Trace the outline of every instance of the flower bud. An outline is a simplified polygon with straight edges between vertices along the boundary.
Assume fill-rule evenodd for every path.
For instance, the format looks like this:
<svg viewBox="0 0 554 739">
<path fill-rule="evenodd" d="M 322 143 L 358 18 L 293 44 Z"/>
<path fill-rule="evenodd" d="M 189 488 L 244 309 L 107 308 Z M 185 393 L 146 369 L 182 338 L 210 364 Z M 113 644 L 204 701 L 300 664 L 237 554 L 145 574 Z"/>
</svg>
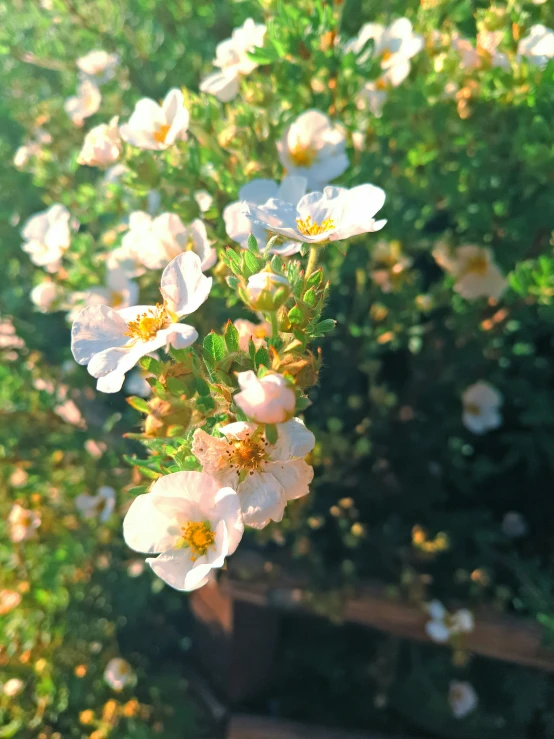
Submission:
<svg viewBox="0 0 554 739">
<path fill-rule="evenodd" d="M 294 392 L 282 375 L 274 373 L 267 374 L 261 378 L 257 377 L 253 371 L 239 372 L 237 376 L 241 391 L 234 396 L 234 401 L 238 406 L 249 418 L 258 423 L 273 424 L 284 423 L 294 415 L 296 403 L 296 397 Z"/>
<path fill-rule="evenodd" d="M 115 163 L 118 159 L 122 150 L 122 144 L 119 136 L 118 121 L 118 117 L 113 117 L 109 124 L 102 124 L 90 130 L 86 136 L 81 151 L 77 160 L 79 164 L 91 166 L 106 167 Z"/>
<path fill-rule="evenodd" d="M 287 278 L 283 275 L 277 274 L 270 271 L 263 271 L 251 276 L 248 280 L 246 290 L 246 294 L 249 302 L 254 310 L 265 312 L 271 312 L 275 311 L 285 303 L 289 296 L 291 291 L 290 285 Z"/>
</svg>

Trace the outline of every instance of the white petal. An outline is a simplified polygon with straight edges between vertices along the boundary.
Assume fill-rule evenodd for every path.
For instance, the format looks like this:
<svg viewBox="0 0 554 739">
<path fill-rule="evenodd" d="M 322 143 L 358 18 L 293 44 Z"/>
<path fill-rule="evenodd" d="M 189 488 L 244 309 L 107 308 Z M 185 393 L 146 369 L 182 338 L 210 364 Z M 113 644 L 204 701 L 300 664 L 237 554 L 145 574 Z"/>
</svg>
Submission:
<svg viewBox="0 0 554 739">
<path fill-rule="evenodd" d="M 153 558 L 146 559 L 146 563 L 150 566 L 157 576 L 169 585 L 179 591 L 191 591 L 197 589 L 207 583 L 211 566 L 198 560 L 194 563 L 190 557 L 189 549 L 173 549 Z"/>
<path fill-rule="evenodd" d="M 223 426 L 219 428 L 220 432 L 227 438 L 233 440 L 243 440 L 254 433 L 257 428 L 257 424 L 244 422 L 234 422 L 234 423 Z"/>
<path fill-rule="evenodd" d="M 279 188 L 277 184 L 274 180 L 264 179 L 256 179 L 241 187 L 239 194 L 239 200 L 244 201 L 258 205 L 261 205 L 271 198 L 276 198 Z"/>
<path fill-rule="evenodd" d="M 254 472 L 254 474 L 249 474 L 243 482 L 239 484 L 238 489 L 242 510 L 244 523 L 255 528 L 263 528 L 271 520 L 278 521 L 282 520 L 286 503 L 284 491 L 282 487 L 273 475 L 261 472 Z"/>
<path fill-rule="evenodd" d="M 201 259 L 193 252 L 186 252 L 178 256 L 169 263 L 162 274 L 160 290 L 169 309 L 179 316 L 188 315 L 194 312 L 208 298 L 212 284 L 212 279 L 205 276 L 202 271 Z"/>
<path fill-rule="evenodd" d="M 315 437 L 311 431 L 307 429 L 302 421 L 298 418 L 294 418 L 289 421 L 277 426 L 278 434 L 277 442 L 268 450 L 270 459 L 276 461 L 285 461 L 295 457 L 303 458 L 314 448 L 315 442 Z"/>
<path fill-rule="evenodd" d="M 214 520 L 221 520 L 225 522 L 227 537 L 227 554 L 232 554 L 236 549 L 242 537 L 244 530 L 244 524 L 242 518 L 241 505 L 241 501 L 235 490 L 228 488 L 222 488 L 216 495 L 214 503 Z"/>
<path fill-rule="evenodd" d="M 308 181 L 306 177 L 295 175 L 286 175 L 283 179 L 277 193 L 269 196 L 296 205 L 305 194 L 306 193 Z M 248 198 L 241 196 L 242 200 L 248 200 Z"/>
<path fill-rule="evenodd" d="M 200 91 L 214 95 L 220 102 L 229 102 L 235 98 L 238 94 L 240 77 L 234 70 L 222 70 L 211 74 L 202 81 L 200 85 Z"/>
<path fill-rule="evenodd" d="M 223 218 L 227 235 L 234 241 L 246 248 L 248 236 L 252 230 L 252 225 L 248 218 L 243 213 L 243 202 L 237 201 L 226 206 L 223 212 Z"/>
<path fill-rule="evenodd" d="M 287 500 L 293 500 L 304 496 L 309 493 L 309 486 L 312 481 L 314 476 L 314 469 L 302 459 L 295 459 L 284 462 L 268 462 L 263 465 L 264 471 L 271 474 L 278 480 L 284 491 Z"/>
<path fill-rule="evenodd" d="M 435 621 L 431 620 L 425 624 L 425 630 L 427 634 L 431 639 L 437 643 L 444 643 L 448 642 L 450 637 L 450 633 L 448 629 L 444 623 L 439 621 Z"/>
<path fill-rule="evenodd" d="M 124 346 L 130 339 L 124 335 L 128 329 L 127 324 L 116 311 L 105 305 L 95 305 L 84 308 L 74 321 L 72 329 L 71 347 L 74 358 L 81 365 L 87 364 L 93 356 L 107 349 Z"/>
<path fill-rule="evenodd" d="M 181 534 L 181 524 L 187 519 L 188 501 L 182 497 L 174 499 L 151 492 L 139 496 L 133 501 L 125 517 L 123 524 L 123 534 L 127 546 L 136 551 L 148 553 L 156 553 L 165 551 L 173 547 Z"/>
</svg>

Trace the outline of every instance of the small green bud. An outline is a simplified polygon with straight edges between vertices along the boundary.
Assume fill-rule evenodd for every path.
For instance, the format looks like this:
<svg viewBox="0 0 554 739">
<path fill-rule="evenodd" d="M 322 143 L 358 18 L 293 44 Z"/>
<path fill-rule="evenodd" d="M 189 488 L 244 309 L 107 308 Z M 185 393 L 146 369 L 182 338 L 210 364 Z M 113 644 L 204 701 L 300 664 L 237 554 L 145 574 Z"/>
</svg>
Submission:
<svg viewBox="0 0 554 739">
<path fill-rule="evenodd" d="M 248 298 L 248 302 L 254 310 L 265 312 L 271 312 L 275 311 L 283 305 L 290 295 L 291 291 L 290 285 L 287 278 L 283 275 L 277 274 L 273 272 L 265 270 L 251 276 L 248 280 L 245 292 Z"/>
</svg>

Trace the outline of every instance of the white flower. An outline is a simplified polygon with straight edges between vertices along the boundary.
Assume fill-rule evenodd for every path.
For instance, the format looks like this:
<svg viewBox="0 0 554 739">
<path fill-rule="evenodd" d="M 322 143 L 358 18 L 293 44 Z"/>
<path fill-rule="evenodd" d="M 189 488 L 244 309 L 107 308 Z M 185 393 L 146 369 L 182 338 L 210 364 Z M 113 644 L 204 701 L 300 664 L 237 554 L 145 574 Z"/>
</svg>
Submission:
<svg viewBox="0 0 554 739">
<path fill-rule="evenodd" d="M 107 450 L 107 444 L 101 441 L 97 441 L 93 439 L 87 439 L 84 444 L 84 448 L 90 455 L 96 459 L 100 459 Z"/>
<path fill-rule="evenodd" d="M 35 531 L 41 524 L 41 517 L 37 512 L 26 509 L 16 502 L 12 507 L 8 516 L 8 523 L 10 531 L 10 538 L 12 542 L 21 542 L 29 539 L 34 535 Z"/>
<path fill-rule="evenodd" d="M 374 41 L 373 53 L 367 52 L 361 56 L 358 61 L 362 62 L 371 56 L 380 61 L 382 69 L 387 69 L 393 67 L 397 64 L 409 60 L 424 48 L 424 40 L 422 36 L 413 32 L 413 26 L 407 18 L 398 18 L 388 28 L 378 23 L 366 23 L 360 30 L 357 37 L 348 42 L 345 47 L 346 52 L 351 51 L 358 55 L 370 40 Z"/>
<path fill-rule="evenodd" d="M 108 267 L 105 286 L 93 287 L 86 291 L 74 293 L 71 299 L 71 309 L 67 315 L 71 321 L 76 319 L 79 313 L 85 306 L 96 305 L 106 305 L 118 310 L 135 305 L 139 295 L 139 286 L 127 277 L 125 270 L 120 267 L 110 268 Z"/>
<path fill-rule="evenodd" d="M 200 258 L 203 271 L 210 269 L 217 262 L 217 252 L 210 244 L 204 222 L 200 219 L 196 219 L 186 226 L 176 214 L 164 213 L 154 218 L 142 211 L 136 211 L 130 214 L 129 224 L 130 228 L 122 241 L 122 251 L 127 251 L 135 263 L 150 269 L 159 269 L 164 267 L 176 256 L 187 251 L 192 251 Z"/>
<path fill-rule="evenodd" d="M 122 690 L 128 685 L 134 685 L 136 682 L 136 676 L 132 669 L 131 665 L 125 660 L 121 658 L 113 658 L 108 663 L 104 672 L 104 680 L 112 689 L 118 692 Z"/>
<path fill-rule="evenodd" d="M 196 254 L 189 252 L 177 257 L 166 267 L 162 275 L 160 289 L 164 302 L 155 306 L 134 306 L 117 311 L 105 305 L 95 305 L 84 308 L 75 321 L 72 328 L 72 354 L 79 364 L 88 366 L 89 374 L 98 379 L 97 388 L 103 392 L 116 392 L 121 389 L 126 374 L 143 356 L 163 347 L 187 348 L 198 338 L 197 331 L 190 325 L 179 323 L 179 319 L 194 312 L 208 297 L 213 280 L 203 275 L 199 258 Z"/>
<path fill-rule="evenodd" d="M 25 347 L 25 342 L 21 337 L 17 336 L 15 328 L 9 318 L 0 321 L 0 349 L 21 349 Z"/>
<path fill-rule="evenodd" d="M 45 267 L 47 271 L 54 272 L 59 268 L 63 254 L 70 247 L 70 213 L 64 205 L 54 204 L 45 211 L 35 214 L 26 221 L 21 232 L 24 242 L 22 249 L 28 254 L 35 265 Z"/>
<path fill-rule="evenodd" d="M 502 422 L 500 410 L 502 403 L 502 397 L 498 390 L 485 381 L 480 381 L 466 388 L 462 396 L 462 404 L 463 408 L 462 421 L 465 427 L 473 433 L 480 435 L 490 430 L 498 428 Z"/>
<path fill-rule="evenodd" d="M 367 232 L 377 231 L 384 227 L 386 220 L 375 221 L 374 216 L 384 206 L 385 194 L 382 189 L 370 184 L 364 184 L 350 189 L 331 186 L 326 187 L 323 192 L 312 192 L 302 197 L 297 206 L 275 199 L 271 199 L 261 206 L 244 204 L 244 212 L 252 222 L 270 232 L 284 237 L 283 247 L 298 246 L 298 242 L 318 244 L 345 239 Z"/>
<path fill-rule="evenodd" d="M 309 492 L 309 485 L 313 478 L 313 468 L 302 459 L 314 448 L 315 438 L 298 417 L 277 426 L 278 438 L 276 444 L 269 444 L 260 428 L 254 423 L 237 422 L 218 428 L 225 438 L 215 438 L 199 428 L 194 433 L 192 450 L 203 466 L 203 470 L 217 478 L 221 484 L 234 488 L 240 499 L 244 523 L 257 528 L 263 528 L 270 520 L 281 521 L 288 501 L 304 496 Z"/>
<path fill-rule="evenodd" d="M 18 169 L 23 169 L 29 162 L 32 157 L 38 155 L 42 149 L 36 142 L 30 142 L 19 147 L 16 151 L 13 161 L 14 166 Z"/>
<path fill-rule="evenodd" d="M 449 687 L 448 700 L 454 716 L 457 718 L 463 718 L 475 710 L 478 704 L 478 696 L 474 688 L 469 682 L 459 681 L 451 681 Z"/>
<path fill-rule="evenodd" d="M 115 490 L 109 486 L 101 486 L 97 491 L 96 495 L 92 496 L 86 493 L 82 493 L 75 498 L 75 505 L 85 519 L 99 519 L 100 522 L 106 522 L 114 511 L 116 500 Z"/>
<path fill-rule="evenodd" d="M 241 391 L 234 396 L 234 400 L 237 405 L 249 418 L 258 423 L 279 424 L 289 420 L 293 416 L 296 404 L 295 394 L 282 375 L 275 373 L 269 373 L 259 379 L 252 370 L 237 373 L 237 378 Z"/>
<path fill-rule="evenodd" d="M 243 248 L 247 248 L 248 235 L 252 232 L 256 239 L 261 250 L 269 236 L 266 230 L 256 225 L 251 223 L 243 211 L 245 202 L 254 205 L 262 205 L 273 198 L 296 205 L 305 194 L 307 189 L 307 178 L 293 175 L 285 177 L 280 185 L 270 179 L 257 179 L 243 186 L 239 192 L 239 200 L 230 204 L 224 209 L 223 214 L 227 235 Z M 299 250 L 300 245 L 293 245 L 291 250 L 283 249 L 282 245 L 276 245 L 269 251 L 284 256 L 289 256 Z"/>
<path fill-rule="evenodd" d="M 5 615 L 17 607 L 20 603 L 22 598 L 19 592 L 6 589 L 2 589 L 0 592 L 0 615 Z"/>
<path fill-rule="evenodd" d="M 495 299 L 499 299 L 507 286 L 507 281 L 493 260 L 492 252 L 488 249 L 472 245 L 457 247 L 453 253 L 441 246 L 434 250 L 433 254 L 438 263 L 455 278 L 454 290 L 466 299 L 471 300 L 483 297 Z"/>
<path fill-rule="evenodd" d="M 30 292 L 30 298 L 33 304 L 42 312 L 48 312 L 58 297 L 59 289 L 57 285 L 51 280 L 47 279 L 36 285 Z"/>
<path fill-rule="evenodd" d="M 134 395 L 145 398 L 149 397 L 152 391 L 152 388 L 145 378 L 150 375 L 142 370 L 137 368 L 130 373 L 125 382 L 124 387 L 125 392 Z"/>
<path fill-rule="evenodd" d="M 314 190 L 321 188 L 340 175 L 347 169 L 349 162 L 346 152 L 345 131 L 341 128 L 335 127 L 330 119 L 323 113 L 317 110 L 309 110 L 302 114 L 286 129 L 277 145 L 280 160 L 288 175 L 298 175 L 306 177 L 308 188 Z"/>
<path fill-rule="evenodd" d="M 266 29 L 265 25 L 256 23 L 249 17 L 241 27 L 234 29 L 231 38 L 224 40 L 216 46 L 216 58 L 213 63 L 221 71 L 214 72 L 203 80 L 200 85 L 201 92 L 212 94 L 222 102 L 230 102 L 238 93 L 241 76 L 250 74 L 258 65 L 248 57 L 248 53 L 259 47 L 263 46 L 263 42 Z"/>
<path fill-rule="evenodd" d="M 179 139 L 186 139 L 186 133 L 189 123 L 189 113 L 184 104 L 183 95 L 179 89 L 172 89 L 167 94 L 161 106 L 150 98 L 144 98 L 137 103 L 128 123 L 120 126 L 120 134 L 123 140 L 138 148 L 152 150 L 163 150 L 174 144 Z"/>
<path fill-rule="evenodd" d="M 108 185 L 113 184 L 119 184 L 121 177 L 126 174 L 129 170 L 124 164 L 119 163 L 107 169 L 105 173 L 103 178 L 103 182 Z"/>
<path fill-rule="evenodd" d="M 7 681 L 3 686 L 3 692 L 6 696 L 10 697 L 14 697 L 21 693 L 24 687 L 24 682 L 20 679 L 16 678 L 12 678 Z"/>
<path fill-rule="evenodd" d="M 89 80 L 83 80 L 78 86 L 76 95 L 67 98 L 64 104 L 64 109 L 75 125 L 82 126 L 85 119 L 95 114 L 99 109 L 102 97 L 98 88 L 94 83 Z"/>
<path fill-rule="evenodd" d="M 234 552 L 241 540 L 244 528 L 241 516 L 240 502 L 236 492 L 229 487 L 222 486 L 215 478 L 201 472 L 183 471 L 161 477 L 154 484 L 150 493 L 138 496 L 133 502 L 124 520 L 123 531 L 126 544 L 135 551 L 153 554 L 159 553 L 158 557 L 145 560 L 154 572 L 168 584 L 178 590 L 194 590 L 206 584 L 211 569 L 222 567 L 226 557 Z"/>
<path fill-rule="evenodd" d="M 207 190 L 199 190 L 194 193 L 194 198 L 201 212 L 203 213 L 209 210 L 213 203 L 214 199 Z"/>
<path fill-rule="evenodd" d="M 401 61 L 386 70 L 376 80 L 368 82 L 364 85 L 360 91 L 357 103 L 359 108 L 366 106 L 375 117 L 380 117 L 382 114 L 382 108 L 387 98 L 389 89 L 396 87 L 402 83 L 410 73 L 410 63 L 407 61 Z"/>
<path fill-rule="evenodd" d="M 527 36 L 520 40 L 518 47 L 517 53 L 519 61 L 523 57 L 527 58 L 530 63 L 536 66 L 543 67 L 547 64 L 550 59 L 554 58 L 554 30 L 546 27 L 540 23 L 531 27 Z"/>
<path fill-rule="evenodd" d="M 248 353 L 250 340 L 251 338 L 256 348 L 267 347 L 266 338 L 271 335 L 271 325 L 266 321 L 257 324 L 245 319 L 238 319 L 234 321 L 234 325 L 238 332 L 239 336 L 239 349 Z"/>
<path fill-rule="evenodd" d="M 440 601 L 434 600 L 427 604 L 426 608 L 431 618 L 425 625 L 425 631 L 430 638 L 437 643 L 447 643 L 451 638 L 464 633 L 471 633 L 474 629 L 474 619 L 472 613 L 467 609 L 460 609 L 453 613 L 449 613 Z"/>
<path fill-rule="evenodd" d="M 487 65 L 494 68 L 498 67 L 510 70 L 510 64 L 507 55 L 497 51 L 497 47 L 501 42 L 504 35 L 503 31 L 489 31 L 483 30 L 478 33 L 475 48 L 470 41 L 461 37 L 457 34 L 453 34 L 451 43 L 453 48 L 461 57 L 460 64 L 461 68 L 468 69 L 477 69 Z"/>
<path fill-rule="evenodd" d="M 523 515 L 516 511 L 510 511 L 505 513 L 502 522 L 502 532 L 507 536 L 515 538 L 525 536 L 528 532 L 528 525 Z"/>
<path fill-rule="evenodd" d="M 87 425 L 85 420 L 80 410 L 73 400 L 67 399 L 53 408 L 53 411 L 63 420 L 67 423 L 76 427 L 86 429 Z"/>
<path fill-rule="evenodd" d="M 90 79 L 98 84 L 109 81 L 114 77 L 119 61 L 119 56 L 114 53 L 108 53 L 103 50 L 93 50 L 84 56 L 77 59 L 76 64 L 83 78 Z"/>
<path fill-rule="evenodd" d="M 78 164 L 99 167 L 106 167 L 113 164 L 117 161 L 122 151 L 122 146 L 119 135 L 118 120 L 118 116 L 112 118 L 109 124 L 102 124 L 92 129 L 87 133 L 81 150 L 77 160 Z"/>
</svg>

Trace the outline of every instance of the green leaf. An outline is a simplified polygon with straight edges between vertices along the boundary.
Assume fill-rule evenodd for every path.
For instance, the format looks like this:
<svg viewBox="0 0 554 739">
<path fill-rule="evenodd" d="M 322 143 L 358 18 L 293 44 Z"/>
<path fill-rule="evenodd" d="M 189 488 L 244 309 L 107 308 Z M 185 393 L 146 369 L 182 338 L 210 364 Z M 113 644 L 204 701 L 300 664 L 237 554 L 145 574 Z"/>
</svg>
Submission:
<svg viewBox="0 0 554 739">
<path fill-rule="evenodd" d="M 265 424 L 265 434 L 267 441 L 271 444 L 276 444 L 278 439 L 278 430 L 276 424 Z"/>
<path fill-rule="evenodd" d="M 213 331 L 205 337 L 203 344 L 203 351 L 216 363 L 223 359 L 227 353 L 225 341 L 222 336 L 218 335 Z"/>
<path fill-rule="evenodd" d="M 138 411 L 144 413 L 149 413 L 150 409 L 146 400 L 143 398 L 135 396 L 131 396 L 126 399 L 128 404 L 133 408 Z"/>
<path fill-rule="evenodd" d="M 305 293 L 303 299 L 305 303 L 311 307 L 312 307 L 316 304 L 317 298 L 316 293 L 313 287 L 312 287 Z"/>
<path fill-rule="evenodd" d="M 316 324 L 314 329 L 314 333 L 320 334 L 324 334 L 332 331 L 335 327 L 336 321 L 332 319 L 326 319 Z"/>
<path fill-rule="evenodd" d="M 294 306 L 288 313 L 288 318 L 291 324 L 299 324 L 303 322 L 303 315 L 301 310 L 298 306 Z"/>
<path fill-rule="evenodd" d="M 268 352 L 266 348 L 262 347 L 257 350 L 255 357 L 255 362 L 257 366 L 263 365 L 269 368 L 271 363 L 270 357 Z"/>
<path fill-rule="evenodd" d="M 200 376 L 195 376 L 195 386 L 196 390 L 200 396 L 205 397 L 210 395 L 210 388 L 207 382 Z"/>
<path fill-rule="evenodd" d="M 167 388 L 172 394 L 177 395 L 182 395 L 186 393 L 186 386 L 184 382 L 180 379 L 175 377 L 169 377 L 166 381 Z"/>
<path fill-rule="evenodd" d="M 263 260 L 260 259 L 249 252 L 244 252 L 243 256 L 244 264 L 244 276 L 248 277 L 259 272 L 263 264 Z"/>
<path fill-rule="evenodd" d="M 151 357 L 146 356 L 141 358 L 140 362 L 140 366 L 146 371 L 151 373 L 157 377 L 162 373 L 163 369 L 163 365 L 160 361 L 155 359 Z"/>
<path fill-rule="evenodd" d="M 256 238 L 254 237 L 252 233 L 248 235 L 247 245 L 248 251 L 254 255 L 259 255 L 259 249 Z"/>
<path fill-rule="evenodd" d="M 239 335 L 238 331 L 232 322 L 229 320 L 225 328 L 225 332 L 224 334 L 226 346 L 229 353 L 236 352 L 239 350 Z"/>
</svg>

